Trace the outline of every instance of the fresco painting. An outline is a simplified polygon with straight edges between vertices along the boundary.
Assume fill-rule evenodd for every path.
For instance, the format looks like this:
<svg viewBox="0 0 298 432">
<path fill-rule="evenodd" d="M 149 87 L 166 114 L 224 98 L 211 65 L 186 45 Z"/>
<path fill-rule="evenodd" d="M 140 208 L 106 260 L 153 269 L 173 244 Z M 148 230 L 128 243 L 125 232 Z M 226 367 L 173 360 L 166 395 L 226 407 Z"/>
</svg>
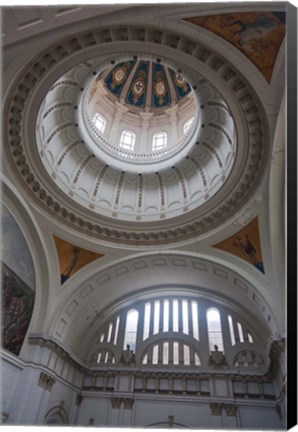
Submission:
<svg viewBox="0 0 298 432">
<path fill-rule="evenodd" d="M 4 205 L 1 206 L 1 257 L 2 261 L 18 275 L 31 289 L 35 290 L 35 276 L 33 260 L 26 240 L 16 220 Z"/>
<path fill-rule="evenodd" d="M 35 292 L 7 266 L 2 262 L 2 328 L 3 332 L 2 337 L 2 344 L 4 348 L 13 353 L 19 355 L 31 318 L 34 304 Z"/>
<path fill-rule="evenodd" d="M 5 206 L 3 205 L 1 209 L 2 237 L 1 248 L 2 272 L 2 346 L 9 351 L 17 355 L 19 355 L 30 321 L 33 311 L 35 295 L 35 275 L 32 257 L 26 240 L 18 224 L 15 219 Z"/>
<path fill-rule="evenodd" d="M 59 260 L 61 284 L 65 283 L 70 277 L 83 267 L 91 262 L 104 256 L 103 254 L 96 253 L 77 246 L 63 240 L 55 236 L 54 235 L 54 239 L 56 246 Z"/>
<path fill-rule="evenodd" d="M 239 13 L 232 13 L 209 16 L 205 16 L 186 18 L 185 20 L 189 22 L 200 26 L 220 36 L 232 44 L 248 57 L 262 73 L 267 81 L 270 82 L 278 52 L 285 35 L 286 27 L 285 23 L 286 19 L 286 12 L 243 12 Z"/>
<path fill-rule="evenodd" d="M 213 246 L 222 250 L 233 254 L 238 256 L 242 258 L 253 265 L 259 270 L 263 273 L 265 273 L 263 261 L 262 256 L 260 240 L 258 218 L 256 218 L 242 229 L 232 236 Z"/>
</svg>

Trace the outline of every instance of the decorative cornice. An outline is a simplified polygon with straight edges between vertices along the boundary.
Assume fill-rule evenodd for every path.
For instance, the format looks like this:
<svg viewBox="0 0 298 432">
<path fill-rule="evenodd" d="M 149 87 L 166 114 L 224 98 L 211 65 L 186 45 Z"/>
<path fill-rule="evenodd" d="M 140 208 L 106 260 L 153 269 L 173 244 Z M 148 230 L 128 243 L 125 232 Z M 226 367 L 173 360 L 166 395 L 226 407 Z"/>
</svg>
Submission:
<svg viewBox="0 0 298 432">
<path fill-rule="evenodd" d="M 198 379 L 208 379 L 212 376 L 228 376 L 233 380 L 238 381 L 243 379 L 243 377 L 247 377 L 254 382 L 259 382 L 260 379 L 265 381 L 270 378 L 272 365 L 270 365 L 268 372 L 253 370 L 255 371 L 249 371 L 245 370 L 240 374 L 237 368 L 232 369 L 224 368 L 209 370 L 198 370 L 196 367 L 196 371 L 192 370 L 168 371 L 163 371 L 157 368 L 156 370 L 149 370 L 145 367 L 140 371 L 140 367 L 132 366 L 120 366 L 111 364 L 106 367 L 102 366 L 95 369 L 77 361 L 60 345 L 52 339 L 47 339 L 42 336 L 35 336 L 31 335 L 29 338 L 29 343 L 33 344 L 37 344 L 42 347 L 46 347 L 56 352 L 59 356 L 67 361 L 83 373 L 88 375 L 97 376 L 115 376 L 122 373 L 132 374 L 137 377 L 142 378 L 155 378 L 159 377 L 172 378 L 184 377 L 189 378 L 195 377 Z M 281 347 L 284 343 L 284 339 L 283 341 L 273 341 L 272 345 Z"/>
</svg>

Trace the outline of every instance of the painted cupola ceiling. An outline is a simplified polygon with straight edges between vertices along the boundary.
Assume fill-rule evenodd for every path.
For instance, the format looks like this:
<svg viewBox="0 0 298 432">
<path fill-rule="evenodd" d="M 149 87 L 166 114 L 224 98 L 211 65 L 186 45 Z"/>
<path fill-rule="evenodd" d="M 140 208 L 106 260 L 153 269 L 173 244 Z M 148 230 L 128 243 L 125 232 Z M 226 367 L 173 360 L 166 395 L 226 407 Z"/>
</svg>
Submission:
<svg viewBox="0 0 298 432">
<path fill-rule="evenodd" d="M 38 117 L 37 140 L 43 164 L 60 189 L 77 202 L 96 213 L 112 218 L 129 221 L 154 221 L 176 217 L 197 208 L 211 199 L 221 188 L 229 177 L 235 162 L 237 139 L 233 116 L 227 104 L 213 85 L 202 77 L 198 88 L 194 89 L 179 72 L 175 72 L 168 65 L 144 60 L 127 60 L 108 67 L 99 57 L 75 66 L 58 79 L 50 89 L 43 101 Z"/>
<path fill-rule="evenodd" d="M 168 107 L 185 97 L 191 90 L 190 86 L 184 78 L 177 72 L 162 64 L 150 61 L 146 61 L 134 59 L 126 62 L 122 62 L 118 64 L 105 74 L 104 81 L 105 85 L 118 100 L 124 100 L 126 104 L 133 106 L 133 107 L 155 109 Z"/>
<path fill-rule="evenodd" d="M 154 30 L 146 29 L 147 41 L 143 50 L 141 41 L 136 42 L 136 49 L 128 52 L 120 33 L 113 29 L 98 34 L 98 46 L 89 50 L 87 57 L 73 39 L 66 39 L 61 46 L 48 48 L 41 60 L 43 81 L 36 84 L 36 90 L 28 95 L 27 102 L 33 108 L 26 126 L 26 135 L 34 134 L 36 142 L 27 146 L 24 153 L 13 152 L 12 157 L 30 164 L 29 172 L 20 166 L 20 176 L 29 175 L 28 186 L 47 209 L 52 209 L 53 216 L 87 234 L 116 242 L 151 244 L 181 240 L 202 234 L 212 227 L 216 228 L 234 213 L 256 188 L 264 159 L 262 120 L 250 88 L 232 70 L 228 62 L 219 59 L 214 52 L 207 65 L 203 60 L 204 49 L 197 40 L 197 59 L 166 46 L 150 45 L 150 40 L 156 36 Z M 11 122 L 18 121 L 18 90 L 26 86 L 31 73 L 29 65 L 23 72 L 11 106 Z M 107 32 L 113 36 L 113 46 L 103 49 L 98 48 L 107 38 Z M 176 37 L 168 30 L 164 36 L 165 42 Z M 181 49 L 190 43 L 185 36 L 181 37 Z M 17 131 L 12 137 L 12 147 L 19 140 Z M 74 49 L 74 55 L 68 57 L 68 49 Z M 248 133 L 243 133 L 249 121 Z M 227 87 L 227 79 L 234 82 Z M 20 122 L 27 120 L 25 114 Z"/>
</svg>

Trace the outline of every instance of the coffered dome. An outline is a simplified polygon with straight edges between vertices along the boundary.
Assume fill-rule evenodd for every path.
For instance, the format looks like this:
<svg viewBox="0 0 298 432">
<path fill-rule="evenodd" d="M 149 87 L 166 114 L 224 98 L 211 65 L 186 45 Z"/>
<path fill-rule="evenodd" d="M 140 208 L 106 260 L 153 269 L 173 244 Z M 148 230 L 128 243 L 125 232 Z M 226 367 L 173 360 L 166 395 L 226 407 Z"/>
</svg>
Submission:
<svg viewBox="0 0 298 432">
<path fill-rule="evenodd" d="M 99 214 L 118 219 L 151 221 L 174 217 L 194 209 L 206 202 L 221 188 L 231 172 L 236 153 L 237 139 L 233 117 L 225 101 L 211 83 L 201 77 L 199 87 L 194 91 L 185 79 L 166 66 L 148 61 L 129 61 L 119 63 L 111 69 L 99 57 L 77 65 L 59 78 L 49 90 L 39 112 L 36 132 L 38 145 L 44 166 L 62 191 L 84 206 Z M 161 98 L 155 97 L 158 92 L 156 83 L 159 72 L 172 81 L 160 81 L 161 87 L 168 90 Z M 141 82 L 138 74 L 146 68 L 150 71 Z M 149 80 L 153 89 L 140 87 Z M 134 87 L 141 88 L 142 95 L 138 97 Z M 127 80 L 124 80 L 125 68 L 130 69 Z M 145 92 L 153 96 L 145 98 Z"/>
<path fill-rule="evenodd" d="M 94 40 L 87 35 L 64 39 L 59 46 L 49 47 L 43 55 L 21 72 L 11 91 L 11 103 L 7 107 L 11 156 L 21 177 L 30 176 L 23 184 L 47 210 L 52 209 L 54 217 L 90 235 L 117 242 L 151 244 L 181 240 L 201 234 L 217 226 L 233 214 L 256 188 L 264 165 L 264 129 L 256 97 L 240 75 L 233 71 L 228 61 L 220 58 L 214 51 L 206 64 L 204 55 L 205 49 L 199 41 L 192 41 L 182 34 L 178 45 L 169 46 L 168 41 L 176 38 L 169 29 L 163 31 L 163 44 L 153 42 L 157 30 L 146 28 L 146 40 L 136 38 L 139 32 L 147 27 L 131 29 L 131 37 L 136 39 L 133 44 L 127 42 L 115 27 L 107 28 L 94 33 Z M 20 127 L 24 128 L 26 137 L 34 132 L 36 143 L 25 139 L 22 147 L 18 145 Z M 32 107 L 27 118 L 28 106 Z M 36 74 L 42 78 L 36 81 Z"/>
</svg>

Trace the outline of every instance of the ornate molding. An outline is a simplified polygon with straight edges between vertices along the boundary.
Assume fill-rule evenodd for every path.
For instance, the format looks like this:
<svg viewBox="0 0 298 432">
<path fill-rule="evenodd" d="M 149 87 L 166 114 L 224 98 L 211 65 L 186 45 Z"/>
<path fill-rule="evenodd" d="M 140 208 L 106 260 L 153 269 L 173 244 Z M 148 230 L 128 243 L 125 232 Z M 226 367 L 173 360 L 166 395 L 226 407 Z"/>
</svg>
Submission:
<svg viewBox="0 0 298 432">
<path fill-rule="evenodd" d="M 182 240 L 201 234 L 225 221 L 244 205 L 257 186 L 264 167 L 264 134 L 263 121 L 259 111 L 257 99 L 244 77 L 240 75 L 228 61 L 202 44 L 199 40 L 192 39 L 185 35 L 162 28 L 147 27 L 142 25 L 131 25 L 127 27 L 127 40 L 123 40 L 118 26 L 96 28 L 69 37 L 50 46 L 32 60 L 20 74 L 7 94 L 4 110 L 4 130 L 7 157 L 15 172 L 20 183 L 41 208 L 57 220 L 70 226 L 74 229 L 105 241 L 129 244 L 155 244 Z M 112 41 L 121 44 L 127 44 L 127 41 L 142 43 L 151 42 L 152 37 L 155 42 L 157 54 L 160 45 L 164 45 L 198 62 L 203 63 L 231 92 L 242 110 L 242 115 L 245 119 L 249 142 L 247 159 L 243 170 L 233 190 L 219 203 L 203 215 L 194 210 L 189 213 L 189 217 L 182 220 L 177 217 L 175 228 L 169 229 L 165 223 L 159 222 L 164 227 L 145 230 L 141 223 L 137 232 L 135 226 L 128 228 L 127 224 L 117 228 L 98 217 L 85 216 L 83 211 L 77 213 L 61 199 L 47 189 L 46 183 L 36 173 L 28 151 L 33 145 L 25 142 L 23 136 L 25 113 L 38 84 L 47 74 L 61 62 L 65 62 L 69 56 L 78 55 L 88 48 L 100 47 Z M 174 40 L 178 43 L 168 43 Z M 128 45 L 123 45 L 124 51 Z"/>
<path fill-rule="evenodd" d="M 76 405 L 79 406 L 80 406 L 83 399 L 84 398 L 82 394 L 80 394 L 80 393 L 76 395 Z"/>
<path fill-rule="evenodd" d="M 278 369 L 279 365 L 280 356 L 285 352 L 286 348 L 286 340 L 285 338 L 281 338 L 273 341 L 270 347 L 269 358 L 270 356 L 270 363 L 269 368 L 267 374 L 269 379 L 270 379 L 274 378 Z"/>
<path fill-rule="evenodd" d="M 127 345 L 127 349 L 122 351 L 122 353 L 119 361 L 119 365 L 130 366 L 136 366 L 136 361 L 134 352 L 131 350 L 129 345 Z"/>
<path fill-rule="evenodd" d="M 225 410 L 226 415 L 229 416 L 236 416 L 238 407 L 234 404 L 230 404 L 222 403 L 215 402 L 217 403 L 210 403 L 210 407 L 212 415 L 216 415 L 218 416 L 222 415 L 222 411 Z"/>
<path fill-rule="evenodd" d="M 218 349 L 213 350 L 215 351 L 211 351 L 211 353 L 209 357 L 209 366 L 220 368 L 224 367 L 227 368 L 228 366 L 228 362 L 227 364 L 226 358 L 222 351 L 218 351 Z"/>
<path fill-rule="evenodd" d="M 134 400 L 133 398 L 125 398 L 124 397 L 123 402 L 124 409 L 131 409 L 133 408 Z"/>
<path fill-rule="evenodd" d="M 120 409 L 122 400 L 122 398 L 118 397 L 115 397 L 111 398 L 111 400 L 112 408 L 116 409 Z"/>
<path fill-rule="evenodd" d="M 222 411 L 223 405 L 222 403 L 210 403 L 210 407 L 212 415 L 221 415 Z"/>
<path fill-rule="evenodd" d="M 129 398 L 113 397 L 111 400 L 112 408 L 116 409 L 120 409 L 122 405 L 124 409 L 131 409 L 133 408 L 134 400 L 133 398 Z"/>
<path fill-rule="evenodd" d="M 236 416 L 237 414 L 237 409 L 238 409 L 236 405 L 232 404 L 224 404 L 224 408 L 227 416 Z"/>
<path fill-rule="evenodd" d="M 39 382 L 39 386 L 40 386 L 49 391 L 51 391 L 51 390 L 53 386 L 56 381 L 57 380 L 53 377 L 43 372 L 40 373 Z"/>
</svg>

